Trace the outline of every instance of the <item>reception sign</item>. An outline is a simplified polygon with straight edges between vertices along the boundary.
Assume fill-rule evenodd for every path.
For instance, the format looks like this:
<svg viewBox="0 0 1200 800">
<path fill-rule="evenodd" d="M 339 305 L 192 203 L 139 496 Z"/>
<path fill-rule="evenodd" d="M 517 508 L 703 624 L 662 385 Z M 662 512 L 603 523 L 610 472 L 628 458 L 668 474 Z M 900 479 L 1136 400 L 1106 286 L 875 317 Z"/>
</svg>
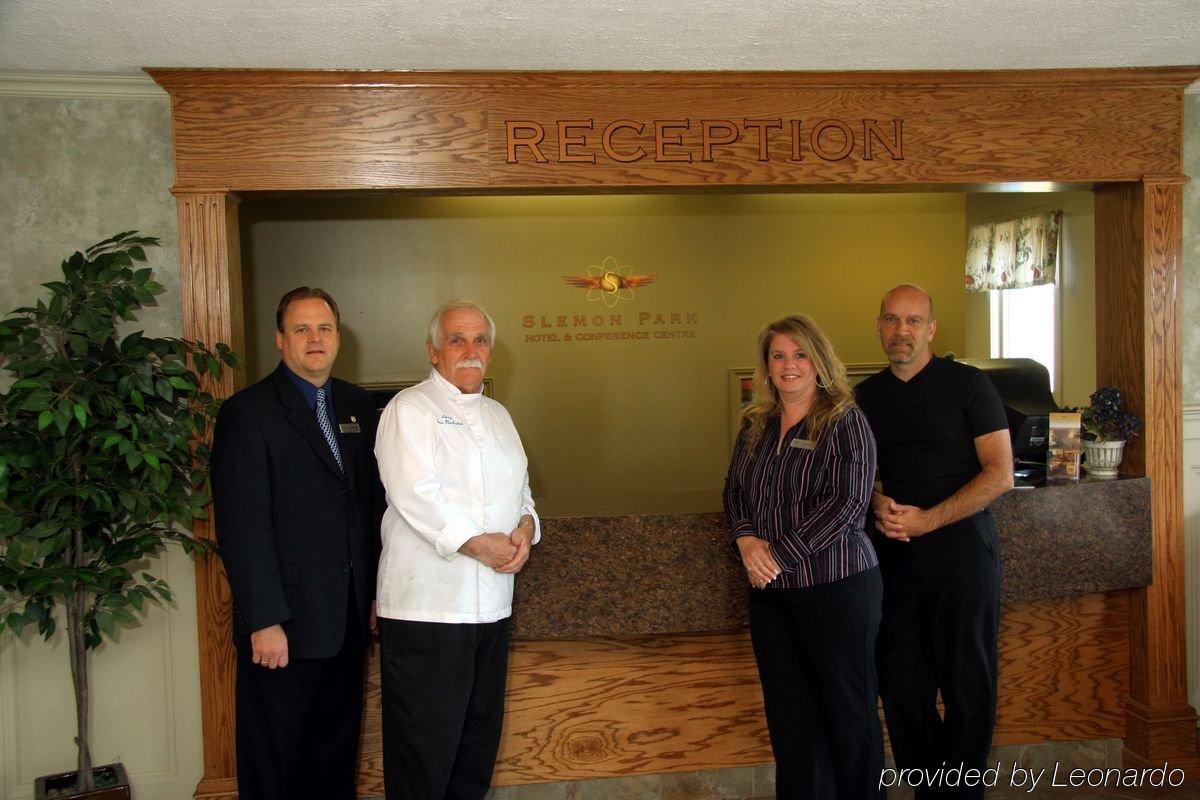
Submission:
<svg viewBox="0 0 1200 800">
<path fill-rule="evenodd" d="M 466 190 L 563 190 L 838 186 L 957 185 L 1020 181 L 1057 182 L 1123 181 L 1178 174 L 1181 144 L 1181 91 L 1194 77 L 1185 67 L 1147 70 L 1038 70 L 999 72 L 706 73 L 397 73 L 152 70 L 153 77 L 172 94 L 177 188 L 245 190 L 383 189 Z"/>
</svg>

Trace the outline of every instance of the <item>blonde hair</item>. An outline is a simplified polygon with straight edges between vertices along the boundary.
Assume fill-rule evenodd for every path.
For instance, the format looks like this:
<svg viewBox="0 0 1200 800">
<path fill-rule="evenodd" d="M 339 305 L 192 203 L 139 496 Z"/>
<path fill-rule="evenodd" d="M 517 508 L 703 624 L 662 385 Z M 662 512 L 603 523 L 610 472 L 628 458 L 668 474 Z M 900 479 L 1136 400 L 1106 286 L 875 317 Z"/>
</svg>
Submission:
<svg viewBox="0 0 1200 800">
<path fill-rule="evenodd" d="M 792 315 L 767 325 L 758 335 L 758 359 L 753 380 L 754 400 L 743 412 L 743 423 L 746 427 L 747 444 L 754 445 L 760 440 L 769 420 L 780 415 L 781 407 L 778 392 L 770 377 L 769 368 L 769 352 L 771 343 L 775 336 L 781 334 L 788 336 L 806 355 L 816 372 L 816 395 L 807 416 L 807 437 L 818 443 L 831 427 L 854 403 L 844 364 L 838 358 L 830 341 L 812 319 L 803 315 Z"/>
</svg>

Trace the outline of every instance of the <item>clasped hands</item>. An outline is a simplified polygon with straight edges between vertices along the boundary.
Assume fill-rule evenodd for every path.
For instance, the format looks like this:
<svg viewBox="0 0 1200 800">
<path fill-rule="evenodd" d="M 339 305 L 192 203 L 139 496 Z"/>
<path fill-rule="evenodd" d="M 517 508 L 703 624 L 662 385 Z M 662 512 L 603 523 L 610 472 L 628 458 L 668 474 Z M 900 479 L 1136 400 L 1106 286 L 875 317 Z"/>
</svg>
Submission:
<svg viewBox="0 0 1200 800">
<path fill-rule="evenodd" d="M 476 559 L 500 573 L 515 574 L 524 566 L 529 557 L 533 534 L 533 525 L 521 523 L 511 533 L 507 534 L 497 532 L 480 534 L 469 539 L 458 549 L 460 553 Z"/>
<path fill-rule="evenodd" d="M 879 492 L 872 494 L 872 507 L 875 517 L 875 528 L 889 539 L 907 542 L 935 529 L 928 512 L 916 506 L 900 504 Z"/>
<path fill-rule="evenodd" d="M 781 573 L 781 569 L 775 559 L 767 542 L 756 536 L 746 535 L 735 539 L 751 586 L 756 589 L 763 589 Z"/>
</svg>

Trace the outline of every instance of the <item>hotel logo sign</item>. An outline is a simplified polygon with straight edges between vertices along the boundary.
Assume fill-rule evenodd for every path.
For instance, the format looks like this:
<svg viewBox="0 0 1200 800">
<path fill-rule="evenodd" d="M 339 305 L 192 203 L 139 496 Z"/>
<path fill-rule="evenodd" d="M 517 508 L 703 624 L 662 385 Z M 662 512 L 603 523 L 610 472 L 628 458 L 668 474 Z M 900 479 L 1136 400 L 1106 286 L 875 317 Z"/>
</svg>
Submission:
<svg viewBox="0 0 1200 800">
<path fill-rule="evenodd" d="M 564 281 L 570 285 L 587 290 L 587 300 L 592 301 L 602 301 L 606 307 L 611 308 L 623 300 L 632 300 L 634 296 L 634 289 L 654 283 L 658 275 L 633 275 L 631 265 L 619 265 L 616 259 L 609 255 L 600 265 L 588 265 L 585 276 L 563 276 Z"/>
<path fill-rule="evenodd" d="M 679 339 L 695 339 L 700 321 L 698 311 L 662 311 L 647 309 L 622 313 L 614 309 L 620 302 L 635 300 L 635 290 L 657 283 L 660 274 L 634 274 L 632 265 L 620 264 L 616 258 L 608 256 L 599 264 L 588 265 L 584 275 L 563 276 L 563 281 L 570 286 L 586 290 L 586 301 L 603 303 L 609 311 L 604 313 L 577 308 L 568 313 L 529 313 L 522 316 L 520 326 L 528 331 L 524 336 L 524 343 L 610 342 L 617 341 L 657 341 Z"/>
</svg>

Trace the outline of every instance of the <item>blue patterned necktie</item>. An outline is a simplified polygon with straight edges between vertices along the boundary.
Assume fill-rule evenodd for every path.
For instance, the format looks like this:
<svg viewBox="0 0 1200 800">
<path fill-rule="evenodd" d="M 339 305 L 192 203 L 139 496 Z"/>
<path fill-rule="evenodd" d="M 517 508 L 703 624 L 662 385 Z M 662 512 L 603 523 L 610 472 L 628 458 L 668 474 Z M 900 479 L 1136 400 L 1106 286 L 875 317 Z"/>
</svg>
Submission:
<svg viewBox="0 0 1200 800">
<path fill-rule="evenodd" d="M 340 450 L 327 411 L 325 388 L 318 388 L 316 400 L 316 414 L 318 423 L 323 435 L 327 442 L 340 469 L 344 471 Z"/>
</svg>

